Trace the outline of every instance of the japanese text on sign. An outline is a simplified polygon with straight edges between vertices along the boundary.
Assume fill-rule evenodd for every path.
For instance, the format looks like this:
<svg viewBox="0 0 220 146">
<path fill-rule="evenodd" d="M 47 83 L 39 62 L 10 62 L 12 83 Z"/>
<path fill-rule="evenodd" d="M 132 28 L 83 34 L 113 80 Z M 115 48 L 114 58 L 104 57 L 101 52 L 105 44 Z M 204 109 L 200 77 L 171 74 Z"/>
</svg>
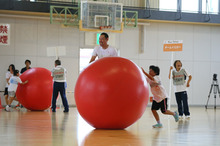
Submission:
<svg viewBox="0 0 220 146">
<path fill-rule="evenodd" d="M 183 41 L 181 40 L 167 40 L 169 41 L 164 41 L 163 50 L 164 52 L 175 51 L 182 51 L 183 45 Z"/>
<path fill-rule="evenodd" d="M 0 45 L 9 45 L 10 43 L 9 38 L 10 40 L 10 25 L 8 24 L 0 24 Z"/>
</svg>

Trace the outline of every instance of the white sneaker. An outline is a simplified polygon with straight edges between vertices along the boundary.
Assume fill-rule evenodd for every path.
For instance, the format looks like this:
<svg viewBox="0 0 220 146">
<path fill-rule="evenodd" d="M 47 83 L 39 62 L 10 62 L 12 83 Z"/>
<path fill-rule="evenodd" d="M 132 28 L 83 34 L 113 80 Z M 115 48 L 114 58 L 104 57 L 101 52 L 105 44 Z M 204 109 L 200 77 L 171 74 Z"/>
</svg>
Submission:
<svg viewBox="0 0 220 146">
<path fill-rule="evenodd" d="M 190 115 L 187 115 L 186 118 L 189 119 L 190 117 Z"/>
<path fill-rule="evenodd" d="M 10 112 L 10 107 L 7 105 L 5 109 L 7 112 Z"/>
<path fill-rule="evenodd" d="M 179 119 L 182 120 L 183 118 L 183 116 L 179 116 Z"/>
</svg>

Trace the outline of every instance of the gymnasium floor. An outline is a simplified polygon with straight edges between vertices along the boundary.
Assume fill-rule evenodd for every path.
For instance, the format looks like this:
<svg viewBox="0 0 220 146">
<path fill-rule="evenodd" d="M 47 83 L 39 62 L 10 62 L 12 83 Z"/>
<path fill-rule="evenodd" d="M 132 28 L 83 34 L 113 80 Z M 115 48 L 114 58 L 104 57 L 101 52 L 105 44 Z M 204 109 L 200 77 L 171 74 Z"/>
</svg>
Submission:
<svg viewBox="0 0 220 146">
<path fill-rule="evenodd" d="M 142 118 L 137 122 L 125 130 L 95 130 L 84 121 L 79 115 L 76 108 L 70 108 L 70 112 L 68 114 L 64 114 L 60 108 L 56 113 L 52 113 L 51 111 L 37 112 L 26 111 L 25 108 L 18 112 L 15 108 L 13 112 L 7 112 L 3 110 L 0 110 L 0 145 L 3 146 L 56 146 L 65 146 L 69 145 L 76 146 L 149 146 L 172 146 L 176 145 L 203 146 L 220 146 L 220 109 L 218 108 L 215 110 L 212 108 L 206 110 L 204 107 L 190 107 L 191 117 L 189 120 L 183 119 L 176 123 L 172 116 L 165 116 L 160 114 L 161 120 L 163 124 L 163 128 L 157 129 L 152 128 L 152 126 L 155 122 L 150 110 L 148 106 Z M 176 109 L 174 108 L 170 110 Z"/>
</svg>

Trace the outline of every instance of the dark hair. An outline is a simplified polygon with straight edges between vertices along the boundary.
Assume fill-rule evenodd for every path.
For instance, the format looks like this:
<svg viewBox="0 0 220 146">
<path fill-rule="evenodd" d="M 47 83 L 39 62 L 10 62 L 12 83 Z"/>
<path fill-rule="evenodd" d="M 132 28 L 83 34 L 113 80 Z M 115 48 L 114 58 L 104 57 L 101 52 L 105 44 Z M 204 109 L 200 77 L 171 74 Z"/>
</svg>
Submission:
<svg viewBox="0 0 220 146">
<path fill-rule="evenodd" d="M 16 75 L 20 72 L 17 70 L 15 70 L 13 74 L 14 76 L 18 76 Z"/>
<path fill-rule="evenodd" d="M 183 63 L 179 60 L 176 60 L 173 65 L 176 69 L 176 63 L 179 62 L 182 64 Z"/>
<path fill-rule="evenodd" d="M 9 71 L 10 71 L 10 67 L 12 67 L 13 72 L 15 72 L 15 66 L 12 64 L 10 64 L 8 70 Z"/>
<path fill-rule="evenodd" d="M 30 65 L 31 63 L 31 61 L 27 59 L 26 61 L 25 59 L 25 65 L 26 63 L 27 61 Z"/>
<path fill-rule="evenodd" d="M 107 40 L 109 38 L 109 35 L 106 33 L 104 32 L 100 34 L 103 35 L 104 35 Z"/>
<path fill-rule="evenodd" d="M 59 60 L 55 60 L 55 64 L 57 65 L 61 65 L 61 61 Z"/>
<path fill-rule="evenodd" d="M 156 75 L 158 75 L 160 74 L 160 70 L 159 67 L 152 65 L 148 68 L 151 69 L 155 72 Z"/>
</svg>

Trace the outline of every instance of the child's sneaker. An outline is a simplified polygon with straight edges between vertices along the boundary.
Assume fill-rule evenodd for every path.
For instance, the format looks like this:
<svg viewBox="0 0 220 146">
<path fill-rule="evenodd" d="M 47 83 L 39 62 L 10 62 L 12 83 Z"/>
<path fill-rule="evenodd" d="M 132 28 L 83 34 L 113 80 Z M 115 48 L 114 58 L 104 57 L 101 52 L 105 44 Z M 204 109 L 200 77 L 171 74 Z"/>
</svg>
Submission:
<svg viewBox="0 0 220 146">
<path fill-rule="evenodd" d="M 5 109 L 7 112 L 10 112 L 10 107 L 7 105 Z"/>
<path fill-rule="evenodd" d="M 18 103 L 15 107 L 16 108 L 21 106 L 19 105 Z"/>
<path fill-rule="evenodd" d="M 20 110 L 21 109 L 18 105 L 18 107 L 16 107 L 16 110 Z"/>
<path fill-rule="evenodd" d="M 160 123 L 156 123 L 158 124 L 153 125 L 153 128 L 162 128 L 162 124 Z"/>
<path fill-rule="evenodd" d="M 179 116 L 177 112 L 178 111 L 173 112 L 175 113 L 174 117 L 176 122 L 180 121 L 179 120 Z"/>
</svg>

